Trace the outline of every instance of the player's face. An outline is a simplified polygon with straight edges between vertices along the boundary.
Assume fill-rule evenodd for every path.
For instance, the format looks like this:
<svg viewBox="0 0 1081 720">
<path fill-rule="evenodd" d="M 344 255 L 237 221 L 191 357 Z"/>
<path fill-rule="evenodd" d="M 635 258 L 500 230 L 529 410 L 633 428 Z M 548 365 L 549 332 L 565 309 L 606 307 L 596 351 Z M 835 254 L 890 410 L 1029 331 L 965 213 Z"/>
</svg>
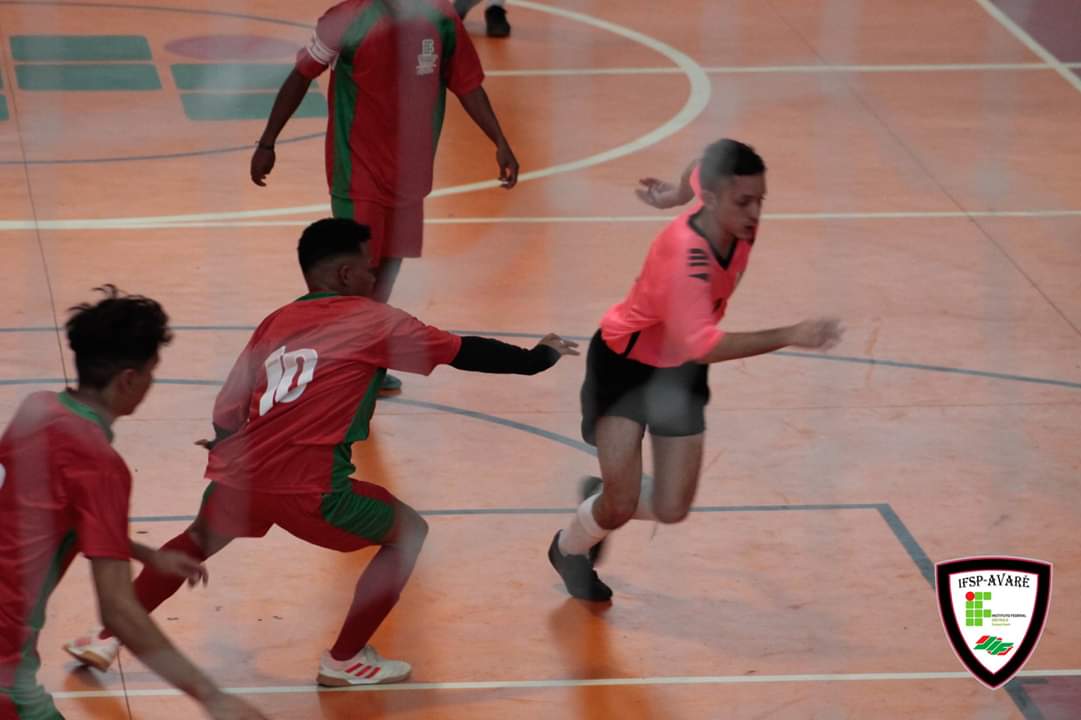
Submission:
<svg viewBox="0 0 1081 720">
<path fill-rule="evenodd" d="M 118 416 L 128 415 L 133 413 L 146 396 L 153 383 L 155 371 L 160 359 L 156 354 L 153 359 L 140 369 L 127 369 L 121 372 L 118 378 L 115 409 Z"/>
<path fill-rule="evenodd" d="M 765 174 L 749 176 L 735 176 L 723 184 L 717 193 L 712 193 L 712 211 L 723 233 L 741 239 L 753 239 L 761 216 L 766 190 Z"/>
<path fill-rule="evenodd" d="M 363 245 L 360 253 L 342 266 L 341 271 L 341 280 L 346 289 L 346 294 L 356 296 L 370 296 L 374 287 L 375 279 L 370 266 L 370 256 L 367 246 Z"/>
</svg>

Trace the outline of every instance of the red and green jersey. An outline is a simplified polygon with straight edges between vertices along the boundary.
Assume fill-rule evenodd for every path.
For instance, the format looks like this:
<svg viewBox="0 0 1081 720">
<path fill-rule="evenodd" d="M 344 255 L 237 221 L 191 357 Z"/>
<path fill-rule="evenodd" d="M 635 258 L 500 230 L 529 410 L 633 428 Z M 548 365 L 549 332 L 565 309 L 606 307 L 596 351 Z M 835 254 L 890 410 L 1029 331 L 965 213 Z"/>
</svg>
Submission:
<svg viewBox="0 0 1081 720">
<path fill-rule="evenodd" d="M 131 476 L 119 454 L 110 445 L 112 434 L 100 416 L 67 393 L 38 392 L 23 400 L 0 440 L 0 689 L 31 683 L 40 663 L 35 644 L 44 622 L 47 599 L 79 551 L 91 558 L 129 559 L 131 548 L 127 527 Z"/>
<path fill-rule="evenodd" d="M 330 111 L 326 141 L 326 170 L 331 196 L 394 206 L 414 204 L 431 192 L 435 151 L 443 123 L 447 88 L 460 97 L 480 87 L 485 78 L 475 49 L 457 14 L 446 0 L 397 0 L 397 15 L 391 15 L 385 0 L 347 0 L 329 9 L 320 19 L 310 44 L 298 53 L 296 71 L 308 78 L 315 78 L 328 67 L 333 67 L 329 91 Z"/>
<path fill-rule="evenodd" d="M 213 423 L 234 434 L 217 444 L 209 454 L 206 478 L 237 489 L 271 493 L 327 492 L 349 479 L 355 469 L 351 461 L 351 443 L 367 438 L 377 396 L 386 368 L 428 375 L 436 366 L 452 362 L 461 347 L 460 337 L 424 324 L 402 311 L 364 297 L 312 293 L 274 312 L 258 326 L 230 373 L 215 403 Z"/>
<path fill-rule="evenodd" d="M 716 326 L 724 316 L 728 303 L 748 265 L 753 241 L 736 239 L 724 257 L 693 226 L 692 219 L 703 207 L 697 200 L 691 209 L 670 223 L 652 244 L 640 273 L 627 297 L 607 311 L 601 322 L 602 337 L 613 351 L 623 353 L 636 335 L 629 358 L 654 367 L 674 367 L 701 358 L 720 341 L 724 333 Z M 698 180 L 692 176 L 692 187 Z"/>
</svg>

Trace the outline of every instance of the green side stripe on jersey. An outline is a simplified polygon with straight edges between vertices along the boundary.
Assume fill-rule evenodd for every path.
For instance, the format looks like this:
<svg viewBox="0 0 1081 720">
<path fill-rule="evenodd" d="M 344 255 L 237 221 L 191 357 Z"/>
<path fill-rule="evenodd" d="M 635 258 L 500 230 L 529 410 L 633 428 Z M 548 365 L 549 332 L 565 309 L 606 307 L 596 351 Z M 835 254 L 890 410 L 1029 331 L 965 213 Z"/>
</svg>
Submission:
<svg viewBox="0 0 1081 720">
<path fill-rule="evenodd" d="M 36 681 L 36 674 L 42 662 L 36 648 L 38 637 L 44 624 L 47 601 L 59 582 L 62 568 L 67 557 L 75 549 L 76 535 L 73 531 L 64 536 L 51 561 L 49 569 L 39 590 L 28 620 L 28 624 L 31 631 L 21 650 L 20 661 L 15 671 L 14 686 L 10 692 L 10 696 L 17 708 L 20 720 L 52 720 L 60 717 L 51 701 Z"/>
<path fill-rule="evenodd" d="M 424 11 L 430 21 L 436 28 L 440 36 L 442 47 L 439 94 L 433 110 L 432 122 L 433 138 L 433 152 L 437 149 L 440 138 L 445 116 L 447 86 L 444 78 L 443 71 L 452 60 L 456 47 L 457 37 L 454 19 L 441 13 L 436 8 L 425 4 Z"/>
<path fill-rule="evenodd" d="M 94 410 L 76 399 L 67 390 L 56 394 L 60 403 L 77 415 L 100 426 L 105 433 L 109 442 L 112 443 L 114 438 L 112 430 L 102 417 Z"/>
<path fill-rule="evenodd" d="M 333 71 L 333 166 L 331 186 L 331 195 L 348 196 L 351 189 L 352 171 L 352 157 L 349 146 L 349 141 L 356 119 L 357 87 L 353 77 L 355 52 L 371 29 L 384 15 L 383 5 L 379 2 L 372 2 L 344 32 L 341 42 L 341 49 L 337 63 Z"/>
<path fill-rule="evenodd" d="M 351 447 L 353 442 L 366 440 L 369 436 L 371 419 L 386 370 L 381 369 L 376 371 L 356 411 L 342 443 L 336 446 L 332 474 L 332 490 L 339 490 L 349 482 L 351 475 L 357 470 L 351 459 Z"/>
<path fill-rule="evenodd" d="M 379 541 L 390 528 L 393 521 L 393 508 L 383 502 L 353 494 L 350 489 L 351 477 L 356 469 L 352 461 L 352 443 L 368 439 L 370 429 L 370 420 L 387 370 L 381 369 L 375 373 L 347 431 L 343 442 L 335 447 L 332 475 L 331 492 L 325 495 L 321 504 L 321 512 L 325 520 L 333 526 L 373 541 Z"/>
</svg>

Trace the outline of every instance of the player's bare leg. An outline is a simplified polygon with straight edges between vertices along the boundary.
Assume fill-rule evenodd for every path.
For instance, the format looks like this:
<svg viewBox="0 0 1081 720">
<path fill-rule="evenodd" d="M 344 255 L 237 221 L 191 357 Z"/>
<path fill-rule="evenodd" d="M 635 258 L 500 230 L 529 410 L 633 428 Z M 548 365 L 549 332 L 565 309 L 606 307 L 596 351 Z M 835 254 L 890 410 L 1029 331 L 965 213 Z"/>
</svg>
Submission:
<svg viewBox="0 0 1081 720">
<path fill-rule="evenodd" d="M 201 513 L 187 529 L 162 546 L 161 550 L 184 553 L 201 562 L 224 549 L 234 538 L 212 532 Z M 107 670 L 115 660 L 121 646 L 118 640 L 104 628 L 97 628 L 86 635 L 65 644 L 63 649 L 81 663 L 103 671 Z M 185 581 L 182 577 L 166 574 L 145 565 L 134 582 L 135 595 L 149 614 L 179 590 Z"/>
<path fill-rule="evenodd" d="M 704 433 L 691 436 L 677 437 L 651 436 L 654 459 L 654 478 L 652 500 L 652 510 L 658 522 L 669 524 L 681 522 L 690 511 L 697 490 L 704 448 Z"/>
<path fill-rule="evenodd" d="M 322 685 L 339 686 L 397 682 L 407 678 L 412 669 L 408 663 L 383 658 L 367 643 L 396 604 L 412 572 L 428 532 L 428 524 L 414 509 L 396 500 L 394 506 L 395 518 L 394 525 L 384 538 L 381 547 L 357 582 L 353 601 L 336 643 L 322 658 L 317 682 Z"/>
<path fill-rule="evenodd" d="M 568 527 L 556 534 L 549 549 L 549 560 L 563 579 L 569 593 L 576 598 L 594 601 L 608 601 L 612 590 L 600 580 L 593 568 L 593 559 L 599 552 L 599 546 L 611 531 L 625 524 L 636 515 L 642 488 L 642 442 L 645 428 L 629 418 L 608 416 L 597 419 L 595 434 L 603 484 L 601 492 L 584 499 Z"/>
</svg>

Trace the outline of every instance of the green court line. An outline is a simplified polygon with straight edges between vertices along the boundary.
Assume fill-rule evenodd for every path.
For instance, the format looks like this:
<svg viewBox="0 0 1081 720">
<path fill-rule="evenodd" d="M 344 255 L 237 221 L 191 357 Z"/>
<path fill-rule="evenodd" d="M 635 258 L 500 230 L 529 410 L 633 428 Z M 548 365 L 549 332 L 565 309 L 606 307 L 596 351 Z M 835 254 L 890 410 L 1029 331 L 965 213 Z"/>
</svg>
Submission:
<svg viewBox="0 0 1081 720">
<path fill-rule="evenodd" d="M 293 68 L 293 64 L 219 63 L 207 63 L 205 64 L 172 64 L 171 69 L 177 87 L 181 90 L 277 90 Z"/>
<path fill-rule="evenodd" d="M 31 91 L 145 91 L 160 90 L 162 86 L 155 66 L 150 64 L 22 64 L 15 67 L 18 85 L 21 89 Z"/>
<path fill-rule="evenodd" d="M 195 121 L 264 120 L 269 116 L 276 94 L 271 93 L 224 94 L 187 93 L 180 95 L 186 115 L 189 119 Z M 307 118 L 327 117 L 327 103 L 323 94 L 308 92 L 297 111 L 294 117 Z"/>
<path fill-rule="evenodd" d="M 9 117 L 7 102 L 5 96 L 0 95 L 0 121 L 6 121 Z"/>
<path fill-rule="evenodd" d="M 151 49 L 145 37 L 133 35 L 18 35 L 11 38 L 11 47 L 13 56 L 16 61 L 145 61 L 151 59 Z"/>
</svg>

